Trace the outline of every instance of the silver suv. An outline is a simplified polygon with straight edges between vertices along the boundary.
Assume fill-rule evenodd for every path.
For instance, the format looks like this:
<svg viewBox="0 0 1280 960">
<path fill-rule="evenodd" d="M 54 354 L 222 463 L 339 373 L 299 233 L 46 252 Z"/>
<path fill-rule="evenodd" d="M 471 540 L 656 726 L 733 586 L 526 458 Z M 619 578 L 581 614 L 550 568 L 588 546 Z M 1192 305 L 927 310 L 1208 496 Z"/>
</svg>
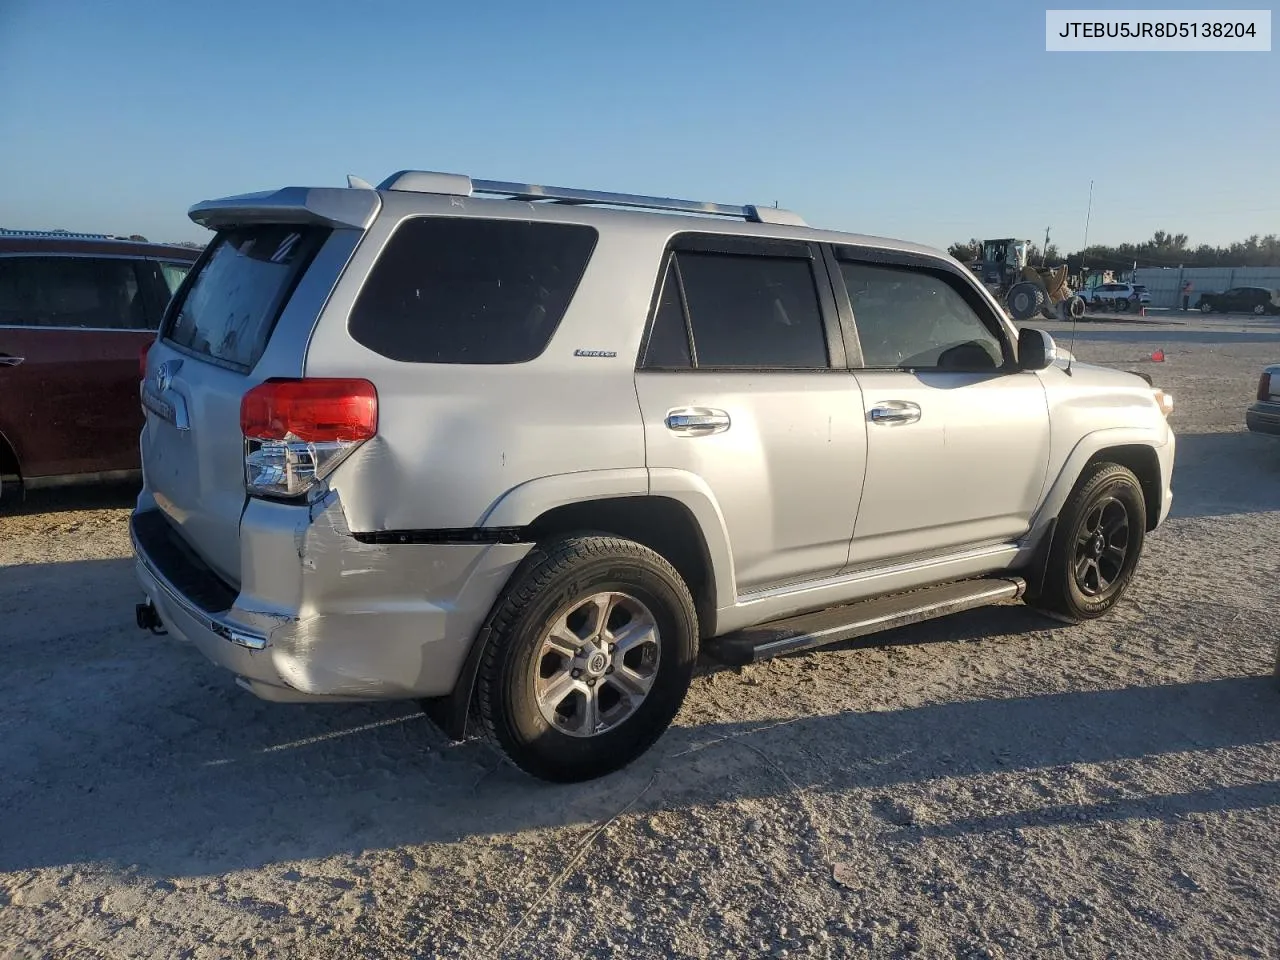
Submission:
<svg viewBox="0 0 1280 960">
<path fill-rule="evenodd" d="M 171 303 L 142 379 L 144 487 L 130 523 L 146 602 L 137 607 L 138 626 L 185 636 L 256 696 L 282 702 L 416 698 L 450 736 L 483 730 L 524 770 L 549 780 L 586 780 L 627 764 L 660 737 L 682 704 L 700 652 L 737 665 L 1017 596 L 1069 621 L 1101 616 L 1117 602 L 1133 576 L 1145 536 L 1168 515 L 1175 439 L 1166 421 L 1172 401 L 1138 376 L 1059 357 L 1047 333 L 1015 327 L 967 269 L 946 255 L 914 244 L 812 229 L 785 210 L 661 199 L 402 171 L 375 188 L 353 178 L 347 188 L 291 188 L 200 203 L 189 214 L 217 234 Z"/>
</svg>

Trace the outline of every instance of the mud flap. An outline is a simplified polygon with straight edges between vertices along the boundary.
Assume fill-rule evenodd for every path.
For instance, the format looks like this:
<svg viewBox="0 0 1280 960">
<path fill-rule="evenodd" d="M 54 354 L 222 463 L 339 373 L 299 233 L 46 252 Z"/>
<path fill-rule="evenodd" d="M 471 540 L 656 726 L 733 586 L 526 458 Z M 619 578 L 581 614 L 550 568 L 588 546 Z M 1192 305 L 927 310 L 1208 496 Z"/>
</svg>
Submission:
<svg viewBox="0 0 1280 960">
<path fill-rule="evenodd" d="M 1047 576 L 1047 568 L 1058 521 L 1056 516 L 1049 521 L 1047 529 L 1036 549 L 1026 574 L 1026 588 L 1024 596 L 1027 601 L 1032 602 L 1039 599 L 1042 593 L 1045 580 Z"/>
<path fill-rule="evenodd" d="M 466 740 L 470 708 L 476 679 L 483 654 L 490 638 L 490 630 L 486 624 L 480 631 L 472 645 L 451 693 L 445 696 L 419 699 L 419 704 L 424 713 L 447 737 L 456 742 Z"/>
</svg>

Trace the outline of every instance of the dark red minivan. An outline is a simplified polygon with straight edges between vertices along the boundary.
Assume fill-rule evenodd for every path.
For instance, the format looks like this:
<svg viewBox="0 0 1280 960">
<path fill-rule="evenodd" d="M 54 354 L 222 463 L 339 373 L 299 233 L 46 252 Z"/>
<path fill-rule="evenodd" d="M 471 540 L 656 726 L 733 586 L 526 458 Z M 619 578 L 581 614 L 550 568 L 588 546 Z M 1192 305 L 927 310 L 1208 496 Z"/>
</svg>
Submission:
<svg viewBox="0 0 1280 960">
<path fill-rule="evenodd" d="M 6 491 L 136 477 L 140 469 L 139 438 L 143 420 L 139 399 L 139 356 L 153 339 L 166 304 L 200 253 L 197 249 L 89 235 L 0 231 L 0 474 Z"/>
</svg>

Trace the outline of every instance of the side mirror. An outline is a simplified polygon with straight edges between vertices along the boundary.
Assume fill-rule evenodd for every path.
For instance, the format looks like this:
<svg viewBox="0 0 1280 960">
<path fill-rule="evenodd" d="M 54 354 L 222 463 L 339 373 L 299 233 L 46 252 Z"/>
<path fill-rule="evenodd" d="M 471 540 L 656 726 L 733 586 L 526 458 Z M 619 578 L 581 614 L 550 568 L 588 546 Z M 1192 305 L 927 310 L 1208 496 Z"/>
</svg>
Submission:
<svg viewBox="0 0 1280 960">
<path fill-rule="evenodd" d="M 1019 334 L 1018 347 L 1018 365 L 1020 370 L 1035 371 L 1046 369 L 1054 363 L 1058 356 L 1056 344 L 1050 334 L 1042 330 L 1031 328 L 1022 328 Z"/>
</svg>

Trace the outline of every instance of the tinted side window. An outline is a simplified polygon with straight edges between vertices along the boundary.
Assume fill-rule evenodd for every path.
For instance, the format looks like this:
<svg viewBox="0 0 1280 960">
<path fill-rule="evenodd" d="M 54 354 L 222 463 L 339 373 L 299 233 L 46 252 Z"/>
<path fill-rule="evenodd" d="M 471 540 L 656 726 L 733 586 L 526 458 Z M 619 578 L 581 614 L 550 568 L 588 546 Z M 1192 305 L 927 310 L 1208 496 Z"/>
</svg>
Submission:
<svg viewBox="0 0 1280 960">
<path fill-rule="evenodd" d="M 866 367 L 971 370 L 994 370 L 1003 364 L 1002 342 L 991 332 L 958 291 L 942 278 L 920 270 L 842 261 L 841 270 L 849 294 Z"/>
<path fill-rule="evenodd" d="M 149 319 L 146 297 L 141 294 L 134 262 L 127 259 L 64 257 L 0 257 L 0 324 L 45 327 L 106 329 L 146 329 Z"/>
<path fill-rule="evenodd" d="M 811 262 L 806 259 L 681 251 L 675 255 L 692 328 L 694 361 L 698 367 L 800 369 L 827 368 L 828 362 L 826 336 Z"/>
<path fill-rule="evenodd" d="M 585 225 L 423 216 L 401 224 L 387 243 L 352 310 L 348 330 L 356 341 L 382 355 L 399 361 L 431 363 L 504 364 L 530 361 L 544 350 L 569 305 L 596 243 L 596 230 Z"/>
</svg>

